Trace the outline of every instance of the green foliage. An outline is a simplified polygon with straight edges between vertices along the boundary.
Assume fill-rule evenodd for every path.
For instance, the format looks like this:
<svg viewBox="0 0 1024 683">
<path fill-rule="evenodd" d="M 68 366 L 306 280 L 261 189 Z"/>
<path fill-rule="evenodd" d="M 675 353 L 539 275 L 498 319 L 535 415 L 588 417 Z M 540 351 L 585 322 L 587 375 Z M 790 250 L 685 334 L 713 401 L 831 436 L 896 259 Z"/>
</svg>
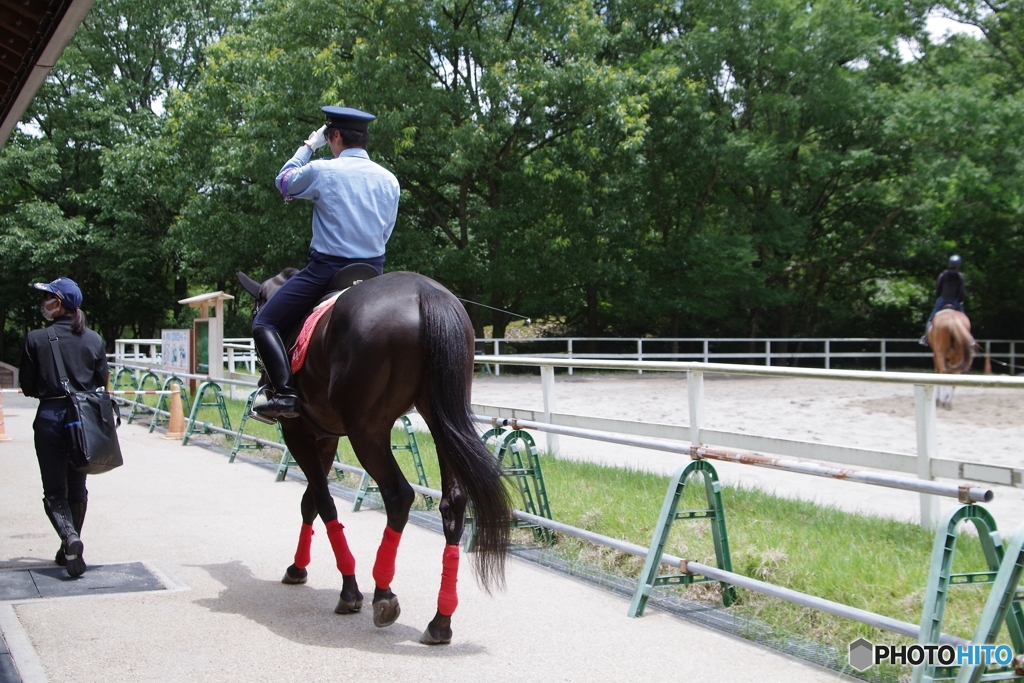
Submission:
<svg viewBox="0 0 1024 683">
<path fill-rule="evenodd" d="M 237 296 L 228 313 L 235 334 L 244 334 L 249 304 L 235 281 L 236 270 L 260 279 L 305 261 L 312 208 L 307 202 L 282 203 L 272 179 L 307 134 L 321 124 L 321 104 L 345 104 L 375 112 L 370 156 L 396 173 L 404 190 L 386 267 L 431 275 L 466 299 L 528 315 L 563 320 L 569 334 L 687 336 L 915 335 L 930 307 L 934 279 L 953 250 L 965 256 L 969 310 L 978 336 L 1019 337 L 1024 333 L 1024 237 L 1021 232 L 1024 42 L 1017 3 L 820 0 L 705 1 L 612 0 L 602 3 L 507 0 L 315 0 L 311 2 L 220 0 L 99 0 L 0 156 L 1 327 L 3 356 L 16 360 L 19 338 L 38 322 L 26 282 L 69 274 L 83 285 L 87 312 L 104 337 L 153 334 L 182 315 L 175 301 L 202 290 L 224 289 Z M 980 26 L 985 36 L 932 40 L 924 29 L 930 11 Z M 500 337 L 511 318 L 501 312 L 468 305 L 478 335 L 486 324 Z"/>
</svg>

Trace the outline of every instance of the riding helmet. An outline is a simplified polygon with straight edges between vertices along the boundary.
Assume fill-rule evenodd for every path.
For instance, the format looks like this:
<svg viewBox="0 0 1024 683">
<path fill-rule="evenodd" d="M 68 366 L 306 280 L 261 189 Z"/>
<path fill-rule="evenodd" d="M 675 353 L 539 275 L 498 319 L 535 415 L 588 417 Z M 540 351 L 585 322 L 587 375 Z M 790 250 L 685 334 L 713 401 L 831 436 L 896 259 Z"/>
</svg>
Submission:
<svg viewBox="0 0 1024 683">
<path fill-rule="evenodd" d="M 962 266 L 962 258 L 958 255 L 953 255 L 949 257 L 948 268 L 950 269 L 959 270 Z"/>
</svg>

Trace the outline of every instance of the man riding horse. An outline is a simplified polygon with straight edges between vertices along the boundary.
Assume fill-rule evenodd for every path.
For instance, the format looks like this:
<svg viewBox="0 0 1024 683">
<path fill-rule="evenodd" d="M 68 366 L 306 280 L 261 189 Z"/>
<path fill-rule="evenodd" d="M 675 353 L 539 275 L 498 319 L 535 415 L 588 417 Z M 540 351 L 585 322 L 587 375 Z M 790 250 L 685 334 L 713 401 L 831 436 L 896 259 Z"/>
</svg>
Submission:
<svg viewBox="0 0 1024 683">
<path fill-rule="evenodd" d="M 283 166 L 275 181 L 285 201 L 299 198 L 313 201 L 312 236 L 307 266 L 289 279 L 258 312 L 253 321 L 253 338 L 267 378 L 272 386 L 273 394 L 267 402 L 253 409 L 267 419 L 293 418 L 299 415 L 299 402 L 288 352 L 281 335 L 298 322 L 323 294 L 334 275 L 345 266 L 358 263 L 371 265 L 380 275 L 385 258 L 385 246 L 396 223 L 400 190 L 398 181 L 392 173 L 370 160 L 366 150 L 370 137 L 367 126 L 376 116 L 353 108 L 325 106 L 326 124 L 314 132 Z M 332 158 L 309 161 L 314 152 L 325 144 L 330 147 Z"/>
<path fill-rule="evenodd" d="M 925 333 L 918 342 L 923 345 L 928 346 L 928 333 L 935 315 L 944 308 L 949 306 L 961 312 L 965 312 L 963 303 L 966 297 L 966 291 L 965 278 L 961 271 L 962 261 L 960 255 L 952 255 L 949 259 L 947 268 L 938 277 L 936 287 L 936 303 L 928 320 Z"/>
</svg>

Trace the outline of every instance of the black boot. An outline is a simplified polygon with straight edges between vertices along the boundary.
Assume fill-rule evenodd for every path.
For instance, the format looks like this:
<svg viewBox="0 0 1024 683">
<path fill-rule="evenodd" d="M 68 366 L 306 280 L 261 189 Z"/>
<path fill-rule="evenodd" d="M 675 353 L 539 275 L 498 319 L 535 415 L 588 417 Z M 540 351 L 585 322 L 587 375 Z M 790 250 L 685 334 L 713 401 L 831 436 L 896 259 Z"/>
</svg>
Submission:
<svg viewBox="0 0 1024 683">
<path fill-rule="evenodd" d="M 74 527 L 77 534 L 81 537 L 85 517 L 87 508 L 88 498 L 77 500 L 69 500 L 68 502 L 71 512 Z M 63 544 L 56 554 L 55 561 L 59 566 L 66 566 L 67 562 L 64 551 Z M 84 556 L 81 556 L 84 563 Z"/>
<path fill-rule="evenodd" d="M 87 570 L 82 554 L 84 546 L 74 526 L 73 516 L 67 499 L 54 496 L 44 497 L 44 508 L 53 526 L 61 538 L 68 575 L 73 578 L 80 576 Z"/>
<path fill-rule="evenodd" d="M 277 332 L 264 326 L 257 326 L 252 329 L 254 342 L 265 373 L 274 390 L 273 394 L 266 403 L 253 408 L 255 412 L 268 419 L 293 418 L 299 416 L 299 402 L 291 369 L 291 361 L 284 343 Z"/>
</svg>

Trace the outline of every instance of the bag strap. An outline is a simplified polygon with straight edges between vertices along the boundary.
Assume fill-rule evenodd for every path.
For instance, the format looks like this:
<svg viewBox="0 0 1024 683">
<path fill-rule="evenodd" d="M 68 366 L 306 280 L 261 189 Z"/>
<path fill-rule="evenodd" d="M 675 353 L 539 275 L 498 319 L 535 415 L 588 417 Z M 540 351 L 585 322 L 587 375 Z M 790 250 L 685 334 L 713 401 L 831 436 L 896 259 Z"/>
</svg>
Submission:
<svg viewBox="0 0 1024 683">
<path fill-rule="evenodd" d="M 51 326 L 46 329 L 55 363 L 59 376 L 61 385 L 66 395 L 70 396 L 76 393 L 71 390 L 65 367 L 59 345 L 56 330 Z"/>
</svg>

